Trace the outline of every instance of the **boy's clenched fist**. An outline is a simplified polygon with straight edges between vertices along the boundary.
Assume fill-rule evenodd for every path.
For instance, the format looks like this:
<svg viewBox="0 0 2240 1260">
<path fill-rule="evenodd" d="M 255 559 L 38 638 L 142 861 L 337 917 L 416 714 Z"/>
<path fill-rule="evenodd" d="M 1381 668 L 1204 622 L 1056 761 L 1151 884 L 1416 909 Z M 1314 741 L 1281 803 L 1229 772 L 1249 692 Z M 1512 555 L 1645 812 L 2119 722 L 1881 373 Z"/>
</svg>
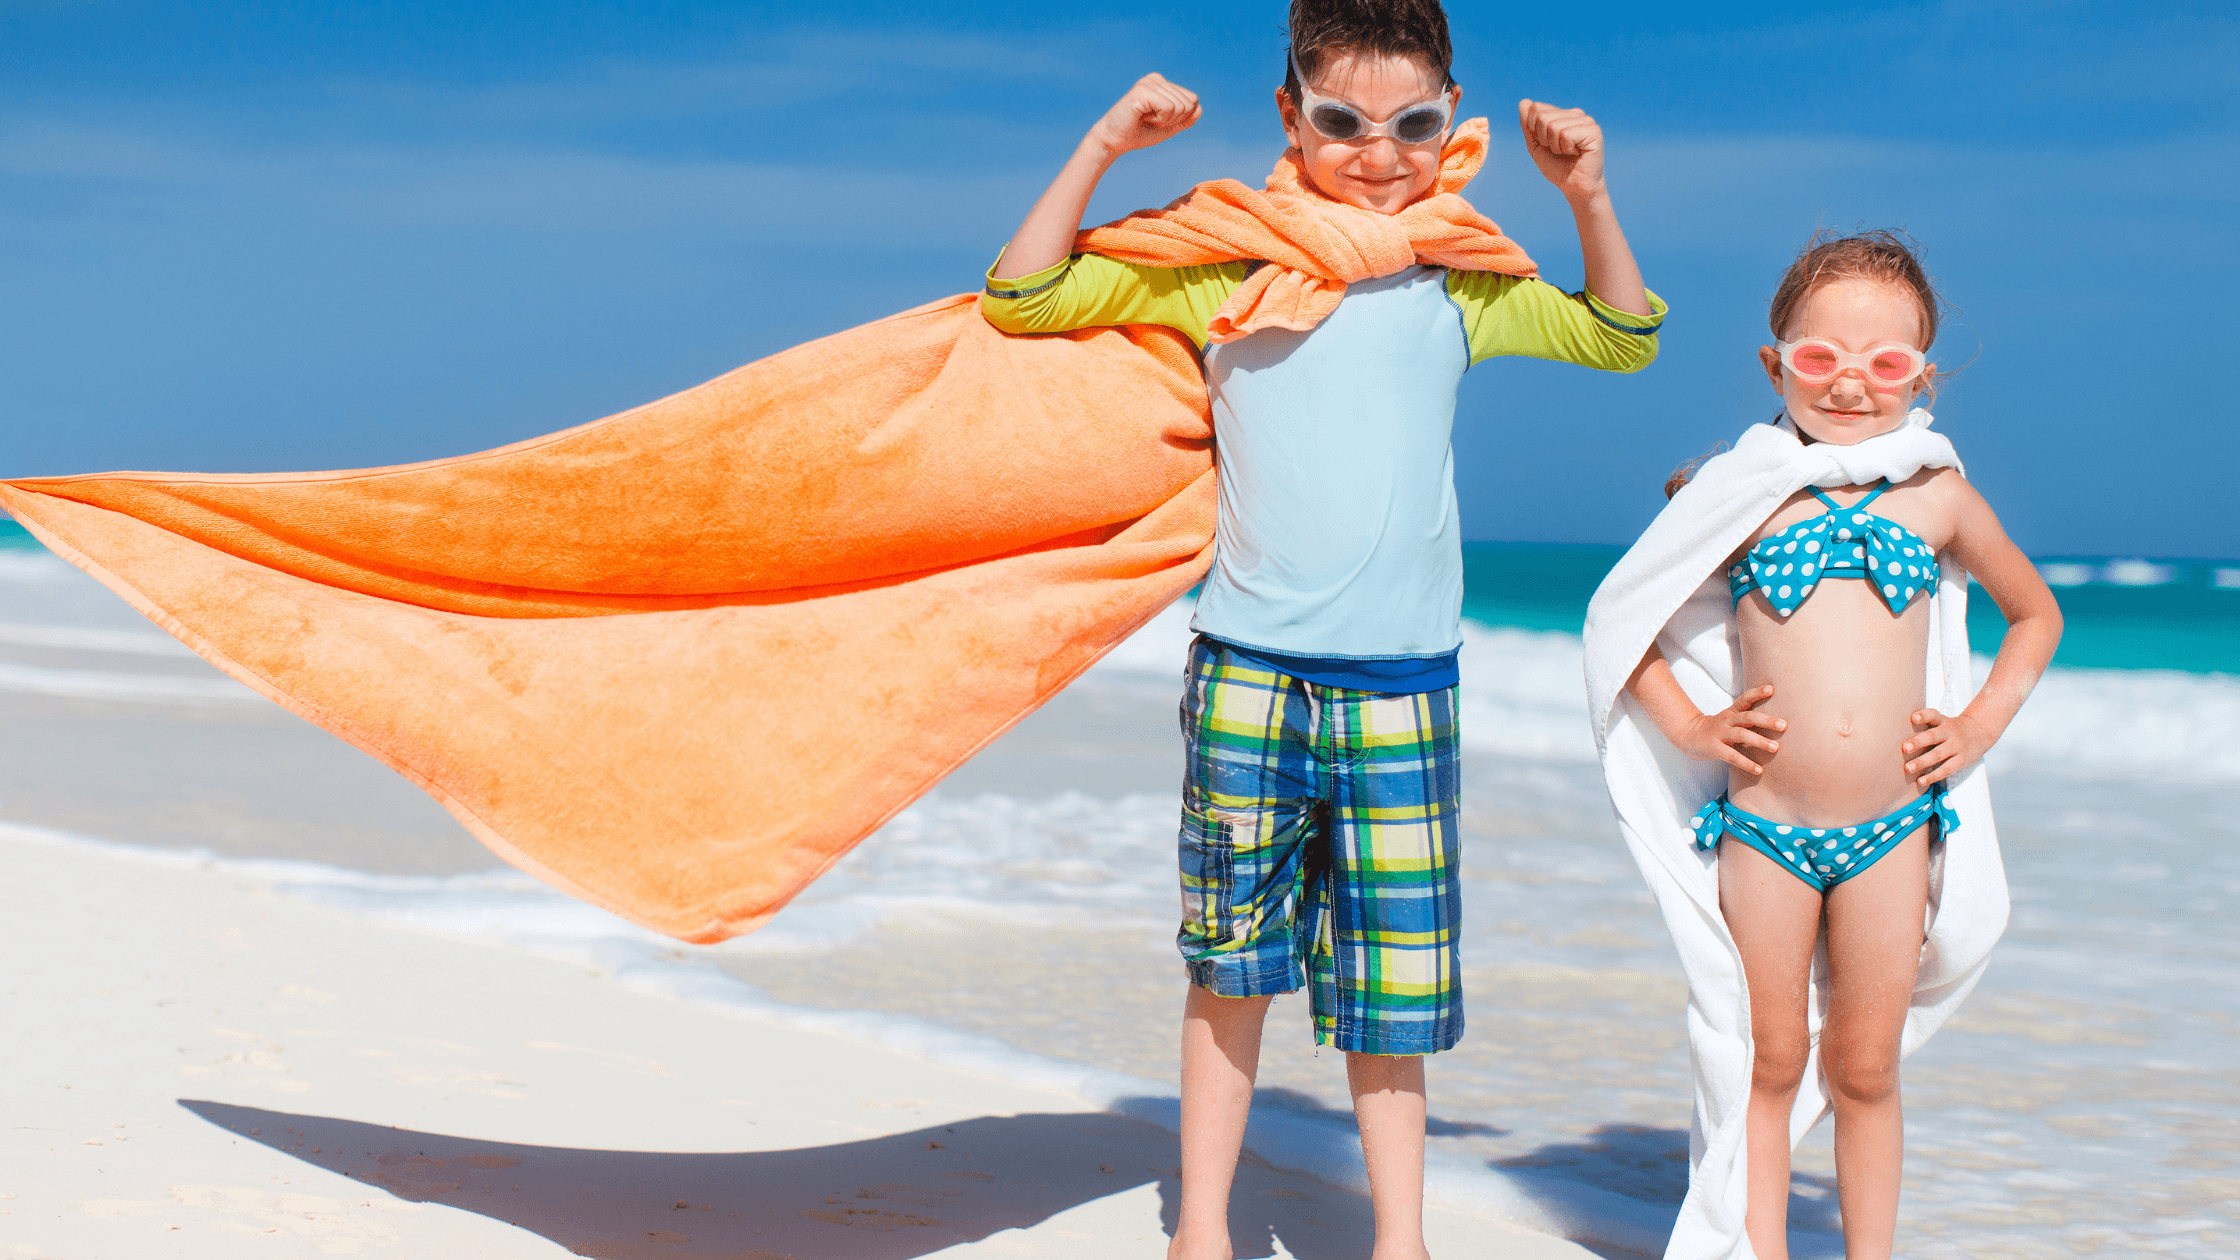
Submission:
<svg viewBox="0 0 2240 1260">
<path fill-rule="evenodd" d="M 1598 123 L 1581 109 L 1562 109 L 1546 103 L 1526 99 L 1518 102 L 1520 125 L 1532 158 L 1541 173 L 1569 199 L 1591 197 L 1604 191 L 1603 168 L 1603 135 Z"/>
<path fill-rule="evenodd" d="M 1143 76 L 1094 126 L 1091 134 L 1112 156 L 1156 145 L 1194 124 L 1203 113 L 1197 95 L 1154 72 Z"/>
</svg>

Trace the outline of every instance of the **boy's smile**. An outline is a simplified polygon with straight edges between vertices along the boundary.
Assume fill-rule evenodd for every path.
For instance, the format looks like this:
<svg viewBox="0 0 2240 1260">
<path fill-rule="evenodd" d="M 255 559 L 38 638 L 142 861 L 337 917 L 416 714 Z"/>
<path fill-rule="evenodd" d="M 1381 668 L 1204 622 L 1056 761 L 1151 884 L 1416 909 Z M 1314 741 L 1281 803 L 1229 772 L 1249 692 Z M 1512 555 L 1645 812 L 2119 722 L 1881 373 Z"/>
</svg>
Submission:
<svg viewBox="0 0 2240 1260">
<path fill-rule="evenodd" d="M 1288 140 L 1299 150 L 1309 182 L 1336 201 L 1381 214 L 1393 214 L 1430 192 L 1435 185 L 1444 135 L 1420 144 L 1403 144 L 1386 135 L 1351 141 L 1329 140 L 1299 115 L 1297 103 L 1281 88 L 1275 93 Z M 1375 54 L 1364 56 L 1332 51 L 1307 85 L 1316 94 L 1341 98 L 1373 123 L 1386 122 L 1408 107 L 1442 95 L 1443 76 L 1416 58 Z M 1460 87 L 1445 88 L 1451 108 L 1459 107 Z"/>
</svg>

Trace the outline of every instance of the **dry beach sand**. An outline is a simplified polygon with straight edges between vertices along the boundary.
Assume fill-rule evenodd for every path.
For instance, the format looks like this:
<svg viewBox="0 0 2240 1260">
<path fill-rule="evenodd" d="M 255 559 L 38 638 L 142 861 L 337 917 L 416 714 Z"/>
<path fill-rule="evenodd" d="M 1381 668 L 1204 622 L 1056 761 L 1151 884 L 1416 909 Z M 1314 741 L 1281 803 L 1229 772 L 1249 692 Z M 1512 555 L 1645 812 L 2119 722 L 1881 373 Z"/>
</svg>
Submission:
<svg viewBox="0 0 2240 1260">
<path fill-rule="evenodd" d="M 716 1014 L 603 982 L 593 968 L 356 923 L 284 901 L 237 873 L 124 860 L 17 828 L 0 829 L 8 877 L 0 906 L 8 962 L 0 1059 L 11 1099 L 0 1155 L 0 1253 L 15 1257 L 292 1256 L 681 1257 L 1141 1256 L 1157 1254 L 1171 1210 L 1173 1135 L 1152 1123 L 1084 1110 L 1076 1101 L 834 1036 Z M 1366 1205 L 1353 1194 L 1255 1163 L 1243 1170 L 1235 1216 L 1240 1237 L 1272 1237 L 1300 1258 L 1364 1254 Z M 1586 1256 L 1580 1248 L 1493 1221 L 1434 1211 L 1444 1255 Z"/>
</svg>

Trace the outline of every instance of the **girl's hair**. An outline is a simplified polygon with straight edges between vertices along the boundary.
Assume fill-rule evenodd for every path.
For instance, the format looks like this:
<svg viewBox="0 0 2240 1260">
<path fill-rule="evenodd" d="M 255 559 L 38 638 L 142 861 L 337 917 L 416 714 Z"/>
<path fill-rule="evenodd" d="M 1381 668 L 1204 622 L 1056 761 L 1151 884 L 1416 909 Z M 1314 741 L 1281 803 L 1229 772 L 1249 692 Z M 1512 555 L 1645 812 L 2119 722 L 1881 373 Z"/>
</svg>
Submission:
<svg viewBox="0 0 2240 1260">
<path fill-rule="evenodd" d="M 1920 316 L 1919 348 L 1925 351 L 1935 342 L 1941 314 L 1947 306 L 1928 276 L 1914 247 L 1895 233 L 1875 229 L 1846 237 L 1827 232 L 1817 233 L 1785 273 L 1772 298 L 1768 321 L 1774 337 L 1781 340 L 1796 310 L 1811 293 L 1823 285 L 1844 279 L 1860 279 L 1880 283 L 1911 294 Z M 1717 450 L 1678 467 L 1664 485 L 1667 498 L 1673 497 Z M 1933 401 L 1934 381 L 1927 387 Z"/>
<path fill-rule="evenodd" d="M 1688 484 L 1703 465 L 1725 450 L 1725 443 L 1721 442 L 1709 451 L 1692 459 L 1674 470 L 1664 485 L 1664 492 L 1668 500 L 1675 496 L 1679 490 Z"/>
<path fill-rule="evenodd" d="M 1912 294 L 1921 318 L 1920 349 L 1926 351 L 1935 342 L 1940 316 L 1945 304 L 1926 273 L 1914 248 L 1891 231 L 1874 230 L 1847 237 L 1818 232 L 1785 273 L 1772 299 L 1769 315 L 1770 330 L 1780 339 L 1799 305 L 1818 287 L 1838 280 L 1860 279 L 1881 283 Z"/>
<path fill-rule="evenodd" d="M 1443 85 L 1451 86 L 1452 48 L 1446 16 L 1438 0 L 1292 0 L 1289 16 L 1290 55 L 1286 59 L 1283 85 L 1293 100 L 1299 99 L 1299 84 L 1291 66 L 1292 56 L 1309 76 L 1319 72 L 1325 53 L 1341 51 L 1358 55 L 1373 54 L 1417 58 L 1442 79 Z"/>
</svg>

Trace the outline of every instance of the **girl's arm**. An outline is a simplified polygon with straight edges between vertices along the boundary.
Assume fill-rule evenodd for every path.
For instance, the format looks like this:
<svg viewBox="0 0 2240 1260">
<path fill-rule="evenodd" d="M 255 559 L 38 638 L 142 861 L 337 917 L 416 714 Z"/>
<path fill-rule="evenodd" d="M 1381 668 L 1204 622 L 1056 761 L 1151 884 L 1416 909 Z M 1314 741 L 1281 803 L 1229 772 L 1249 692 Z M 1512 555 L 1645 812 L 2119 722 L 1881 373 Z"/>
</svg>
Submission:
<svg viewBox="0 0 2240 1260">
<path fill-rule="evenodd" d="M 1159 143 L 1194 124 L 1202 112 L 1196 95 L 1154 73 L 1145 76 L 1089 130 L 1066 165 L 1026 216 L 990 276 L 995 279 L 1017 279 L 1052 267 L 1068 258 L 1090 198 L 1102 176 L 1123 153 Z"/>
<path fill-rule="evenodd" d="M 1756 732 L 1762 730 L 1778 734 L 1786 729 L 1786 720 L 1753 711 L 1775 693 L 1770 684 L 1749 690 L 1717 714 L 1704 715 L 1683 690 L 1660 648 L 1652 644 L 1626 686 L 1664 736 L 1676 747 L 1696 760 L 1720 760 L 1753 774 L 1762 774 L 1764 766 L 1744 755 L 1742 748 L 1756 749 L 1770 756 L 1778 752 L 1779 743 Z"/>
<path fill-rule="evenodd" d="M 2031 692 L 2052 657 L 2062 632 L 2063 618 L 2057 602 L 2032 563 L 2007 536 L 1987 501 L 1955 473 L 1951 478 L 1960 496 L 1957 525 L 1948 550 L 1982 586 L 2008 620 L 2009 627 L 1986 682 L 1960 714 L 1948 716 L 1927 708 L 1912 715 L 1913 724 L 1929 728 L 1901 745 L 1901 753 L 1910 758 L 1905 767 L 1922 788 L 1951 777 L 1980 759 L 1999 738 Z"/>
</svg>

